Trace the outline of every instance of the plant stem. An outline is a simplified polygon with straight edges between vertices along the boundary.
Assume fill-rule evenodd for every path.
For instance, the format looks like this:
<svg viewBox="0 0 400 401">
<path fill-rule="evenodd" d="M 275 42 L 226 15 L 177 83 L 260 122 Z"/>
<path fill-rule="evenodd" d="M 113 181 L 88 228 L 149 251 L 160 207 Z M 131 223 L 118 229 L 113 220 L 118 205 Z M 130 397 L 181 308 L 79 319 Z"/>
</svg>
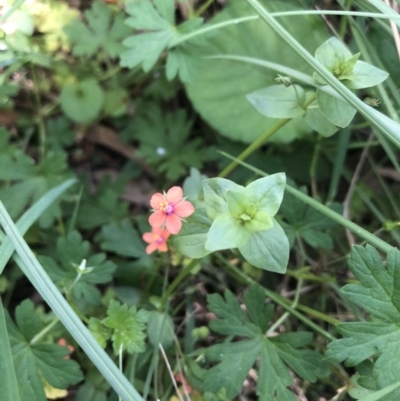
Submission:
<svg viewBox="0 0 400 401">
<path fill-rule="evenodd" d="M 287 123 L 293 119 L 288 118 L 286 119 L 281 119 L 271 127 L 244 150 L 237 158 L 239 160 L 244 160 L 251 154 L 264 144 L 271 136 Z M 217 177 L 225 178 L 234 168 L 236 168 L 239 163 L 236 161 L 232 161 L 228 166 L 224 168 L 222 172 Z M 316 98 L 316 93 L 302 106 L 306 109 Z"/>
<path fill-rule="evenodd" d="M 121 343 L 119 351 L 119 369 L 122 375 L 123 373 L 123 346 Z M 118 399 L 120 401 L 122 401 L 122 399 L 120 395 Z"/>
<path fill-rule="evenodd" d="M 0 17 L 0 24 L 2 23 L 21 6 L 23 5 L 23 3 L 27 0 L 18 0 L 5 14 Z"/>
<path fill-rule="evenodd" d="M 202 259 L 192 259 L 190 262 L 179 274 L 168 287 L 161 300 L 159 310 L 163 310 L 165 306 L 168 301 L 170 296 L 172 293 L 176 288 L 186 277 L 192 270 L 200 261 Z"/>
<path fill-rule="evenodd" d="M 320 152 L 322 135 L 318 135 L 313 154 L 310 166 L 310 172 L 311 184 L 312 194 L 314 198 L 318 197 L 318 194 L 316 182 L 316 173 L 318 161 L 319 154 Z"/>
<path fill-rule="evenodd" d="M 58 317 L 57 317 L 44 328 L 32 338 L 29 344 L 32 345 L 36 343 L 38 341 L 54 327 L 59 321 Z"/>
</svg>

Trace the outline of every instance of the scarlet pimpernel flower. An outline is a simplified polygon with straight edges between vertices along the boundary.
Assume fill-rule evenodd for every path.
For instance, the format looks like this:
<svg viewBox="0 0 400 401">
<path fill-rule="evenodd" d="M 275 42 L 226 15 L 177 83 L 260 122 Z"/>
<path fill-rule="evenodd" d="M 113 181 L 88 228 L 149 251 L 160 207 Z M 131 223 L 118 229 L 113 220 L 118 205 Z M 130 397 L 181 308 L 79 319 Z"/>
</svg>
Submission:
<svg viewBox="0 0 400 401">
<path fill-rule="evenodd" d="M 183 197 L 183 192 L 181 187 L 175 186 L 163 194 L 159 193 L 154 194 L 151 199 L 150 202 L 153 212 L 149 218 L 149 223 L 153 228 L 164 227 L 172 234 L 178 234 L 182 226 L 182 218 L 188 217 L 195 212 L 192 204 Z"/>
<path fill-rule="evenodd" d="M 149 254 L 157 250 L 161 252 L 166 252 L 168 249 L 166 242 L 170 235 L 169 231 L 160 227 L 152 228 L 152 232 L 148 232 L 143 234 L 142 239 L 149 244 L 146 248 L 146 253 Z"/>
</svg>

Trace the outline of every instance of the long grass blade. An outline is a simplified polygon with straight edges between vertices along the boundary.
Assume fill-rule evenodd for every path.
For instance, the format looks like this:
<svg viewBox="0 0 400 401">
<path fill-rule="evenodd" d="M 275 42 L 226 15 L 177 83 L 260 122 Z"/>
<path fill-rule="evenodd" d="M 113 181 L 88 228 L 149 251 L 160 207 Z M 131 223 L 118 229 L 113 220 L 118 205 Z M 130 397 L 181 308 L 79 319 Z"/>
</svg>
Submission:
<svg viewBox="0 0 400 401">
<path fill-rule="evenodd" d="M 24 235 L 32 225 L 54 201 L 58 199 L 67 189 L 77 182 L 77 180 L 73 178 L 68 180 L 56 187 L 50 190 L 44 195 L 22 215 L 16 224 L 20 233 Z M 4 268 L 15 250 L 9 238 L 6 237 L 0 247 L 0 274 L 3 272 Z"/>
<path fill-rule="evenodd" d="M 22 262 L 20 266 L 37 290 L 87 355 L 105 378 L 124 401 L 143 401 L 143 399 L 126 378 L 118 369 L 107 353 L 103 350 L 79 318 L 54 284 L 38 261 L 13 222 L 5 208 L 2 202 L 0 202 L 0 223 L 12 243 Z"/>
</svg>

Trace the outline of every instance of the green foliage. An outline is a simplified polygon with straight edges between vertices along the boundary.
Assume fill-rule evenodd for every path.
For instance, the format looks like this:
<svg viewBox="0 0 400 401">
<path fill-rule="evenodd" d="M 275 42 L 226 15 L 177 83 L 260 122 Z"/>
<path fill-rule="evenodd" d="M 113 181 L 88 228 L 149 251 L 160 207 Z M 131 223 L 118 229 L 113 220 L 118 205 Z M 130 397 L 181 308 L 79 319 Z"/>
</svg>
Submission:
<svg viewBox="0 0 400 401">
<path fill-rule="evenodd" d="M 83 300 L 90 304 L 100 304 L 101 293 L 95 284 L 103 284 L 111 281 L 116 267 L 114 263 L 106 260 L 106 255 L 102 253 L 90 255 L 90 245 L 87 241 L 83 241 L 81 235 L 77 232 L 73 230 L 67 237 L 58 239 L 57 244 L 57 252 L 55 257 L 51 258 L 47 256 L 40 256 L 39 260 L 54 282 L 65 292 L 70 295 L 76 300 Z M 86 270 L 79 269 L 83 260 L 86 260 Z"/>
<path fill-rule="evenodd" d="M 101 245 L 102 249 L 108 251 L 116 253 L 118 255 L 139 258 L 145 257 L 145 247 L 143 242 L 129 220 L 124 220 L 119 224 L 111 224 L 103 227 L 101 234 Z"/>
<path fill-rule="evenodd" d="M 174 326 L 173 321 L 170 315 L 165 313 L 160 313 L 156 311 L 150 311 L 148 319 L 147 333 L 150 343 L 157 349 L 160 343 L 165 350 L 174 343 L 175 336 L 174 335 Z"/>
<path fill-rule="evenodd" d="M 167 178 L 173 181 L 185 174 L 190 167 L 201 168 L 208 154 L 199 150 L 203 143 L 201 139 L 197 138 L 193 140 L 188 139 L 194 122 L 188 118 L 187 113 L 183 110 L 179 110 L 173 113 L 166 113 L 155 103 L 139 103 L 138 113 L 131 127 L 133 134 L 140 142 L 139 153 L 142 156 L 150 163 L 156 166 L 160 173 L 164 173 Z"/>
<path fill-rule="evenodd" d="M 35 202 L 45 194 L 48 190 L 72 176 L 71 172 L 67 172 L 66 154 L 63 152 L 49 152 L 40 162 L 36 163 L 27 155 L 8 143 L 9 134 L 5 130 L 0 132 L 0 143 L 1 147 L 0 156 L 0 180 L 5 180 L 0 191 L 0 198 L 7 208 L 12 217 L 16 217 L 23 211 L 30 202 Z M 43 227 L 48 227 L 52 225 L 55 217 L 60 217 L 61 213 L 59 202 L 55 202 L 39 219 L 39 224 Z"/>
<path fill-rule="evenodd" d="M 303 116 L 305 112 L 304 104 L 306 100 L 306 94 L 302 87 L 295 85 L 291 85 L 287 87 L 282 85 L 274 85 L 254 92 L 246 96 L 250 103 L 255 107 L 258 112 L 267 117 L 274 118 L 293 118 Z"/>
<path fill-rule="evenodd" d="M 326 356 L 332 362 L 345 362 L 347 366 L 356 366 L 361 374 L 357 381 L 360 386 L 370 390 L 377 391 L 400 381 L 400 370 L 399 366 L 400 354 L 399 342 L 400 338 L 399 322 L 400 294 L 399 282 L 400 272 L 400 253 L 396 248 L 388 253 L 385 265 L 375 248 L 368 245 L 366 247 L 356 246 L 352 249 L 349 267 L 351 271 L 359 281 L 359 284 L 349 284 L 343 287 L 341 291 L 345 298 L 367 311 L 370 315 L 370 321 L 341 323 L 335 327 L 344 338 L 330 342 Z M 399 398 L 400 390 L 396 389 L 381 400 L 394 401 Z M 373 368 L 369 361 L 373 360 Z"/>
<path fill-rule="evenodd" d="M 41 327 L 40 316 L 35 310 L 33 303 L 29 300 L 24 300 L 16 309 L 16 325 L 11 319 L 8 314 L 6 318 L 10 342 L 19 389 L 22 400 L 46 401 L 46 398 L 43 387 L 43 379 L 55 388 L 64 389 L 70 385 L 75 384 L 83 379 L 79 366 L 74 360 L 64 358 L 70 353 L 66 347 L 53 344 L 43 344 L 31 343 L 34 336 L 39 333 Z"/>
<path fill-rule="evenodd" d="M 361 89 L 377 85 L 386 80 L 389 74 L 369 64 L 359 60 L 360 53 L 353 55 L 341 41 L 334 36 L 321 45 L 315 52 L 315 58 L 350 89 Z M 323 84 L 327 83 L 315 72 L 314 77 L 319 83 Z"/>
<path fill-rule="evenodd" d="M 98 184 L 96 190 L 96 194 L 90 193 L 89 188 L 85 187 L 85 191 L 82 198 L 82 203 L 79 207 L 77 219 L 79 227 L 86 229 L 91 229 L 122 220 L 128 213 L 128 205 L 120 201 L 120 195 L 127 183 L 128 177 L 122 174 L 113 183 L 111 178 L 104 176 Z"/>
<path fill-rule="evenodd" d="M 92 57 L 101 51 L 105 51 L 106 57 L 113 58 L 117 57 L 124 49 L 121 41 L 126 38 L 129 32 L 129 28 L 123 23 L 125 16 L 121 11 L 114 17 L 111 8 L 102 2 L 98 0 L 92 4 L 91 8 L 84 13 L 87 24 L 77 19 L 63 29 L 73 45 L 73 55 L 80 56 Z"/>
<path fill-rule="evenodd" d="M 117 355 L 121 352 L 127 351 L 129 353 L 133 354 L 145 351 L 146 325 L 149 318 L 148 312 L 142 309 L 137 311 L 136 306 L 131 306 L 130 308 L 126 305 L 122 305 L 117 301 L 111 300 L 107 310 L 107 317 L 101 320 L 91 317 L 89 326 L 90 330 L 103 348 L 108 340 L 112 341 L 114 353 Z"/>
<path fill-rule="evenodd" d="M 184 22 L 176 27 L 175 22 L 175 2 L 172 0 L 157 0 L 153 3 L 148 0 L 139 0 L 134 2 L 129 2 L 126 7 L 126 11 L 131 17 L 126 20 L 126 24 L 135 30 L 141 32 L 124 40 L 123 44 L 131 49 L 121 54 L 121 66 L 132 68 L 141 65 L 144 71 L 147 72 L 153 68 L 164 51 L 168 50 L 166 66 L 166 75 L 169 80 L 173 80 L 178 74 L 182 81 L 190 82 L 193 76 L 195 62 L 193 48 L 183 43 L 174 47 L 174 42 L 184 35 L 194 31 L 202 25 L 203 21 L 201 18 L 194 18 Z M 190 45 L 193 46 L 193 40 Z"/>
<path fill-rule="evenodd" d="M 248 94 L 272 84 L 277 76 L 275 72 L 259 66 L 238 61 L 209 59 L 203 58 L 199 63 L 194 82 L 185 87 L 195 109 L 218 132 L 231 139 L 247 143 L 251 143 L 276 123 L 275 119 L 267 118 L 256 111 L 246 98 Z M 311 74 L 312 72 L 306 65 L 262 20 L 258 19 L 247 23 L 237 24 L 221 29 L 209 41 L 209 52 L 213 55 L 231 55 L 244 56 L 269 61 L 293 68 L 302 72 Z M 293 19 L 281 18 L 289 32 L 296 37 L 301 37 L 301 42 L 310 52 L 314 52 L 317 47 L 328 38 L 320 19 L 313 16 L 302 16 L 298 15 L 294 24 Z M 288 143 L 307 134 L 311 131 L 300 116 L 287 124 L 271 137 L 268 141 Z M 209 21 L 210 25 L 254 14 L 254 10 L 244 1 L 232 1 Z M 296 1 L 274 2 L 263 0 L 262 4 L 271 12 L 290 11 L 299 5 Z"/>
<path fill-rule="evenodd" d="M 292 247 L 297 235 L 313 248 L 332 249 L 333 245 L 332 237 L 327 231 L 336 226 L 335 222 L 306 204 L 291 194 L 286 194 L 281 206 L 280 210 L 285 220 L 282 225 Z M 332 209 L 340 213 L 342 209 L 342 205 L 334 203 L 328 206 Z M 305 194 L 307 194 L 306 188 L 302 187 L 299 190 Z"/>
<path fill-rule="evenodd" d="M 205 247 L 206 251 L 213 251 L 232 248 L 238 248 L 247 261 L 257 267 L 282 273 L 286 271 L 289 248 L 287 238 L 278 223 L 272 219 L 277 212 L 282 201 L 286 179 L 284 173 L 279 173 L 263 178 L 254 181 L 245 188 L 230 181 L 222 178 L 207 179 L 203 181 L 204 197 L 208 217 L 213 221 L 207 236 Z"/>
<path fill-rule="evenodd" d="M 225 291 L 225 300 L 218 294 L 214 294 L 207 297 L 209 310 L 220 318 L 210 322 L 211 329 L 223 335 L 245 337 L 245 340 L 223 343 L 212 346 L 205 351 L 209 359 L 220 362 L 206 373 L 204 381 L 204 389 L 215 393 L 225 387 L 227 398 L 231 399 L 238 395 L 248 372 L 260 357 L 257 389 L 257 395 L 264 401 L 272 401 L 276 399 L 283 401 L 295 401 L 295 397 L 287 387 L 293 383 L 293 379 L 289 373 L 288 367 L 306 380 L 312 382 L 329 374 L 329 370 L 322 360 L 322 355 L 314 351 L 298 348 L 306 346 L 312 339 L 311 333 L 305 332 L 288 333 L 272 337 L 264 336 L 273 313 L 273 305 L 264 306 L 265 296 L 262 289 L 257 285 L 253 285 L 244 296 L 247 314 L 241 309 L 238 301 L 230 291 Z"/>
<path fill-rule="evenodd" d="M 79 123 L 88 123 L 94 120 L 99 114 L 102 108 L 104 100 L 104 94 L 98 83 L 92 79 L 85 80 L 70 84 L 65 85 L 61 90 L 60 99 L 61 106 L 65 114 L 73 121 Z"/>
</svg>

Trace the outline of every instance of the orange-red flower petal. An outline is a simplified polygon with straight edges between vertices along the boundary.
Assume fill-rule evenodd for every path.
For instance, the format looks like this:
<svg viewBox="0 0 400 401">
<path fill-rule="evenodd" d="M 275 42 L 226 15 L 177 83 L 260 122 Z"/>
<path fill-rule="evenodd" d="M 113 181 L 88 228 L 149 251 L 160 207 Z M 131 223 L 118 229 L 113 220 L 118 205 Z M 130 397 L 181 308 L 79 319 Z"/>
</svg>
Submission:
<svg viewBox="0 0 400 401">
<path fill-rule="evenodd" d="M 194 213 L 194 208 L 192 204 L 188 201 L 183 201 L 174 206 L 174 213 L 183 218 L 188 217 L 192 214 Z"/>
<path fill-rule="evenodd" d="M 160 193 L 155 193 L 151 198 L 150 203 L 151 207 L 155 210 L 159 210 L 160 204 L 165 202 L 166 200 L 164 196 Z"/>
<path fill-rule="evenodd" d="M 178 186 L 173 186 L 175 187 L 170 188 L 167 193 L 166 196 L 167 201 L 171 203 L 175 206 L 177 203 L 181 201 L 183 197 L 183 193 L 182 188 Z"/>
<path fill-rule="evenodd" d="M 171 213 L 173 214 L 168 215 L 166 219 L 166 227 L 168 231 L 172 234 L 178 234 L 182 226 L 182 222 L 180 218 L 175 214 Z"/>
<path fill-rule="evenodd" d="M 155 228 L 160 227 L 164 225 L 166 221 L 167 215 L 165 212 L 159 211 L 155 211 L 149 216 L 149 220 L 148 220 L 150 225 Z"/>
</svg>

